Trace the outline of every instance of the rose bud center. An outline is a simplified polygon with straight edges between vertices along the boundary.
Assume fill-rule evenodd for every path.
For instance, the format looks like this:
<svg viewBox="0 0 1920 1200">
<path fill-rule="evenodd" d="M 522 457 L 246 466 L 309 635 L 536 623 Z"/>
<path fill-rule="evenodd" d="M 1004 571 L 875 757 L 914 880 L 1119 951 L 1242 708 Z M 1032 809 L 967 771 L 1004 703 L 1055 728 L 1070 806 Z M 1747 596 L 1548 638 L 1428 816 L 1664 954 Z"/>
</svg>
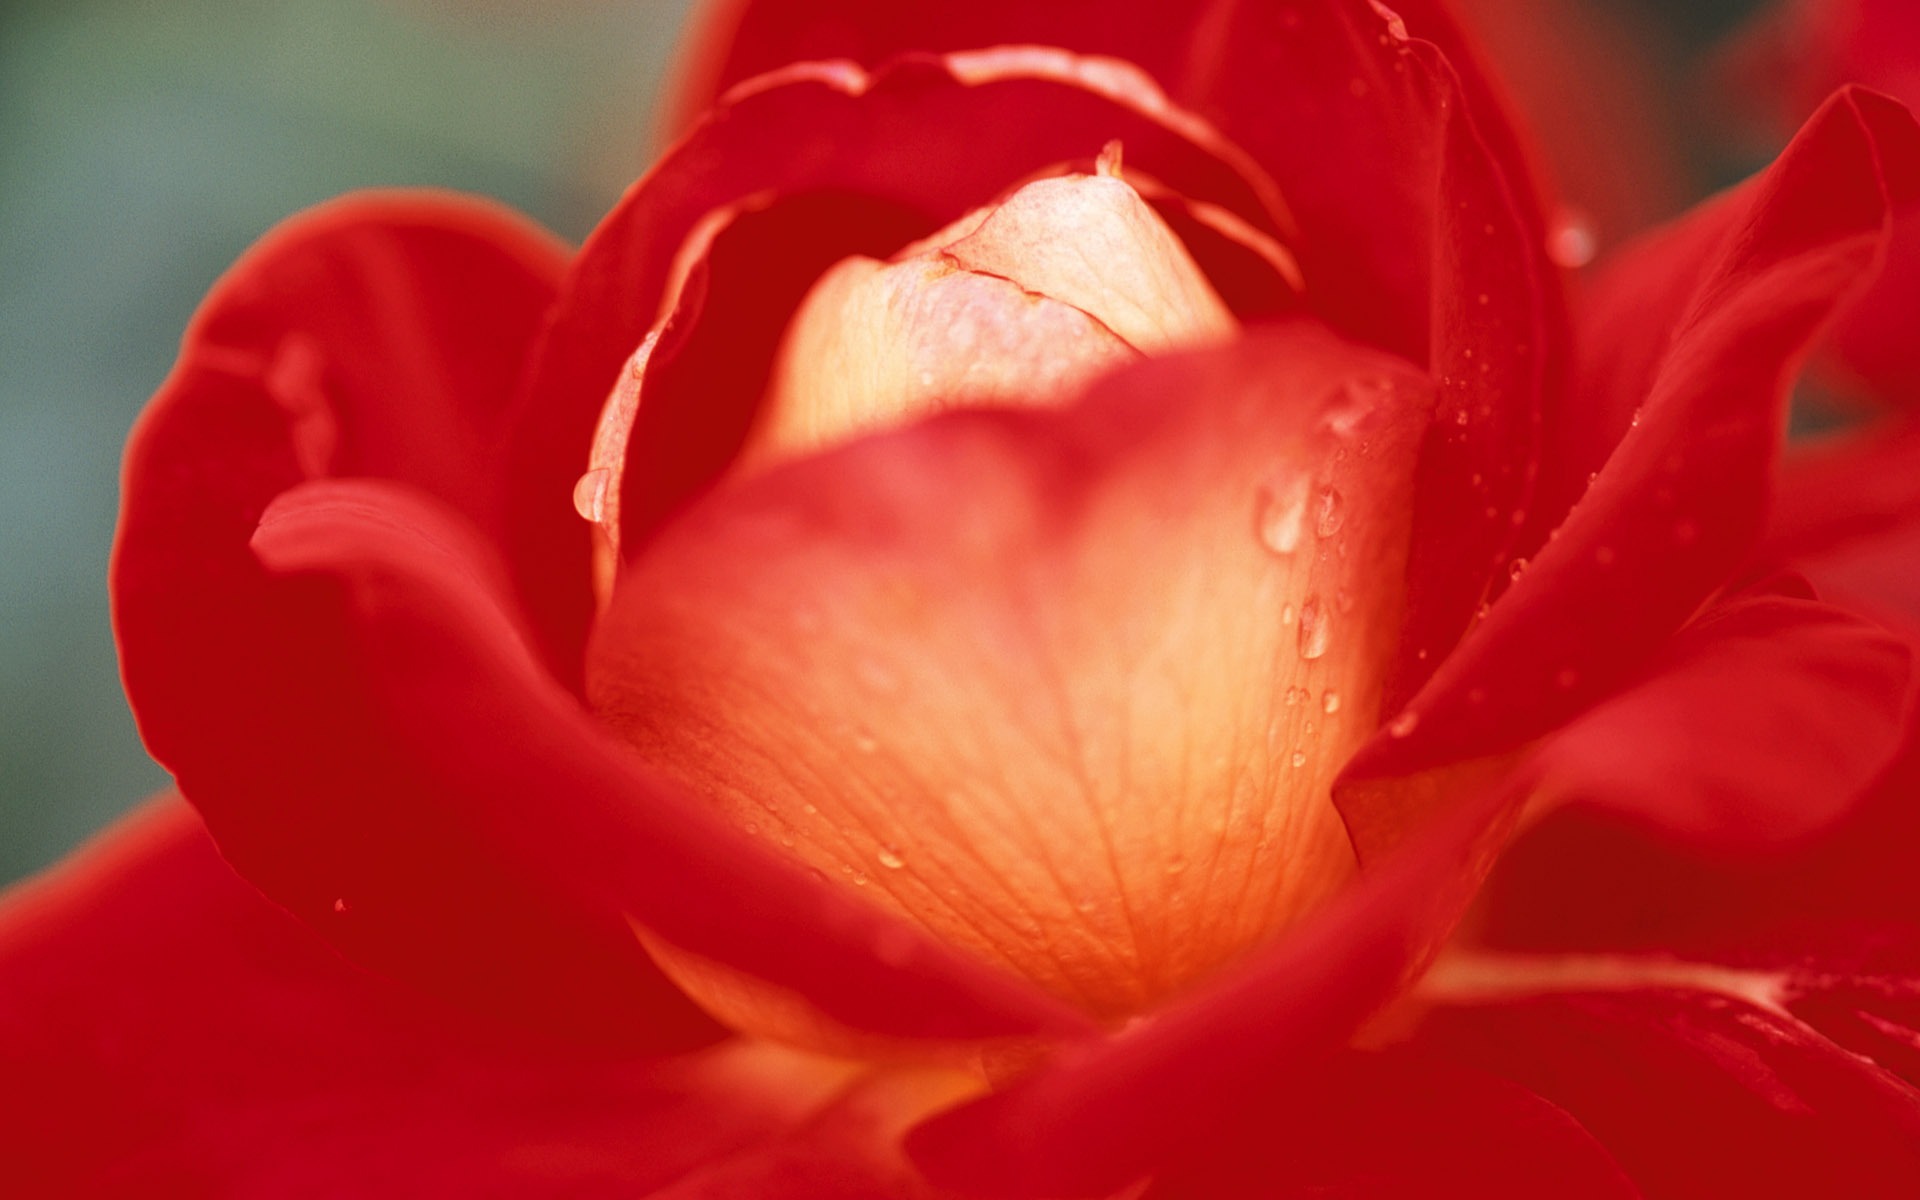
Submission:
<svg viewBox="0 0 1920 1200">
<path fill-rule="evenodd" d="M 769 395 L 740 461 L 742 467 L 820 447 L 947 408 L 1054 403 L 1073 396 L 1094 377 L 1140 357 L 1231 338 L 1239 325 L 1171 229 L 1117 173 L 1117 149 L 1109 146 L 1095 175 L 1074 175 L 1028 183 L 999 204 L 977 210 L 884 263 L 858 255 L 831 267 L 804 300 L 780 350 Z"/>
<path fill-rule="evenodd" d="M 1349 880 L 1356 860 L 1329 793 L 1333 777 L 1378 720 L 1383 669 L 1399 625 L 1411 452 L 1374 419 L 1426 385 L 1417 376 L 1305 374 L 1300 404 L 1263 373 L 1148 397 L 1170 432 L 1114 449 L 1099 380 L 1118 369 L 1175 370 L 1181 350 L 1230 342 L 1241 329 L 1180 240 L 1120 176 L 1111 150 L 1098 173 L 1035 181 L 885 262 L 848 258 L 822 276 L 788 327 L 767 396 L 732 475 L 656 535 L 619 578 L 590 650 L 588 688 L 595 710 L 660 769 L 817 873 L 1111 1021 L 1133 1016 L 1274 934 Z M 647 937 L 668 972 L 735 1026 L 817 1044 L 833 1040 L 753 984 Z M 1075 423 L 1084 453 L 1038 449 L 1009 414 L 923 419 L 978 407 L 1058 409 L 1032 420 Z M 1377 495 L 1361 495 L 1343 471 L 1380 454 L 1403 454 Z"/>
</svg>

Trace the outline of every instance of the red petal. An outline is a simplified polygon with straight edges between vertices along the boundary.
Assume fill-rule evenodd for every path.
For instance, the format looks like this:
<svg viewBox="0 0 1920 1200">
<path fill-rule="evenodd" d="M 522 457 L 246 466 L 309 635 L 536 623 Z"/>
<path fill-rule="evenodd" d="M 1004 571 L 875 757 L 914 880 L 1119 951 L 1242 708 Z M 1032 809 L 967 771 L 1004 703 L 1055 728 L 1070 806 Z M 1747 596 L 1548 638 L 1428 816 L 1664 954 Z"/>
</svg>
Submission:
<svg viewBox="0 0 1920 1200">
<path fill-rule="evenodd" d="M 973 1194 L 1000 1197 L 1109 1194 L 1145 1174 L 1207 1152 L 1236 1117 L 1285 1094 L 1309 1105 L 1332 1061 L 1364 1020 L 1401 988 L 1410 972 L 1426 961 L 1436 938 L 1478 879 L 1514 797 L 1506 788 L 1486 789 L 1292 932 L 1183 1001 L 1107 1039 L 1070 1048 L 1019 1082 L 920 1126 L 908 1138 L 908 1148 L 932 1180 Z"/>
<path fill-rule="evenodd" d="M 1776 127 L 1788 130 L 1828 92 L 1847 83 L 1876 88 L 1911 106 L 1920 105 L 1920 11 L 1905 0 L 1780 0 L 1734 47 L 1728 61 L 1742 100 Z M 1841 317 L 1829 338 L 1822 364 L 1846 390 L 1910 407 L 1920 403 L 1920 352 L 1911 333 L 1911 317 L 1920 301 L 1920 209 L 1910 204 L 1901 212 L 1885 268 Z"/>
<path fill-rule="evenodd" d="M 1901 640 L 1829 606 L 1780 596 L 1751 596 L 1720 603 L 1683 628 L 1666 646 L 1644 681 L 1612 697 L 1551 737 L 1541 752 L 1542 789 L 1549 797 L 1611 807 L 1714 854 L 1747 854 L 1776 851 L 1803 841 L 1842 819 L 1898 752 L 1904 736 L 1911 654 Z"/>
<path fill-rule="evenodd" d="M 1349 774 L 1358 781 L 1512 749 L 1568 717 L 1636 671 L 1744 557 L 1759 533 L 1787 383 L 1800 356 L 1832 310 L 1873 263 L 1885 238 L 1889 180 L 1903 189 L 1920 168 L 1920 135 L 1906 111 L 1877 96 L 1853 91 L 1834 100 L 1759 183 L 1695 219 L 1730 232 L 1705 273 L 1674 276 L 1671 262 L 1648 253 L 1629 260 L 1639 285 L 1615 290 L 1621 302 L 1640 292 L 1651 320 L 1684 311 L 1663 356 L 1643 361 L 1651 384 L 1641 424 L 1623 439 L 1592 488 L 1536 559 L 1409 707 L 1415 718 L 1362 750 Z M 1371 818 L 1358 795 L 1345 812 L 1363 850 L 1373 836 Z M 1691 246 L 1701 241 L 1700 225 L 1682 224 L 1672 236 Z M 1691 297 L 1683 307 L 1672 304 L 1675 288 Z"/>
<path fill-rule="evenodd" d="M 1207 1153 L 1188 1156 L 1157 1178 L 1143 1200 L 1253 1200 L 1292 1195 L 1335 1197 L 1474 1196 L 1482 1200 L 1555 1198 L 1630 1198 L 1642 1195 L 1593 1137 L 1563 1111 L 1513 1082 L 1473 1069 L 1397 1049 L 1384 1052 L 1348 1053 L 1321 1079 L 1228 1119 L 1237 1136 Z"/>
<path fill-rule="evenodd" d="M 373 729 L 330 740 L 359 719 L 318 684 L 343 665 L 329 659 L 294 610 L 275 603 L 247 545 L 257 520 L 278 493 L 322 474 L 388 474 L 432 491 L 483 523 L 495 517 L 502 489 L 489 461 L 501 406 L 560 266 L 557 248 L 508 215 L 474 202 L 422 196 L 376 196 L 341 201 L 294 220 L 257 247 L 216 287 L 188 334 L 180 363 L 136 431 L 129 453 L 124 513 L 112 576 L 126 686 L 149 746 L 206 815 L 240 868 L 358 957 L 493 1010 L 566 1019 L 586 1033 L 631 1037 L 640 1026 L 631 1017 L 671 995 L 612 915 L 590 918 L 504 869 L 498 850 L 475 840 L 451 798 L 410 793 L 389 783 L 366 792 L 341 785 L 337 756 L 356 747 L 374 759 L 390 752 Z M 333 905 L 344 894 L 379 916 L 339 920 Z"/>
<path fill-rule="evenodd" d="M 279 810 L 274 829 L 299 844 L 303 858 L 275 863 L 277 896 L 305 915 L 313 898 L 345 896 L 356 949 L 430 954 L 434 935 L 479 949 L 492 944 L 499 907 L 461 909 L 458 847 L 496 863 L 510 882 L 574 913 L 576 939 L 630 916 L 672 943 L 794 989 L 846 1024 L 901 1036 L 952 1038 L 1076 1031 L 1085 1023 L 1028 989 L 813 881 L 723 823 L 715 813 L 673 791 L 616 743 L 542 667 L 485 550 L 458 518 L 420 494 L 376 480 L 314 482 L 281 497 L 265 515 L 252 543 L 271 577 L 261 616 L 296 628 L 314 661 L 277 682 L 274 764 L 306 763 L 300 775 L 278 781 L 278 799 L 334 823 L 314 829 Z M 549 1003 L 557 1016 L 633 1003 L 620 992 L 579 983 Z M 316 896 L 286 887 L 291 866 L 327 889 Z M 496 990 L 516 986 L 510 977 L 484 981 Z M 228 761 L 241 759 L 252 746 L 235 745 Z"/>
<path fill-rule="evenodd" d="M 675 1186 L 734 1196 L 821 1194 L 793 1187 L 798 1166 L 875 1197 L 919 1195 L 889 1140 L 901 1117 L 925 1109 L 894 1088 L 846 1090 L 855 1072 L 785 1052 L 734 1043 L 678 1058 L 603 1058 L 503 1036 L 345 964 L 308 930 L 260 896 L 223 864 L 190 808 L 170 799 L 146 808 L 51 874 L 6 893 L 0 913 L 0 1191 L 16 1196 L 575 1195 L 682 1195 Z"/>
<path fill-rule="evenodd" d="M 1448 69 L 1425 51 L 1438 48 L 1464 75 L 1461 87 L 1494 157 L 1493 173 L 1526 192 L 1527 170 L 1519 150 L 1445 5 L 1431 0 L 1404 0 L 1393 7 L 1353 0 L 1326 0 L 1277 8 L 1216 1 L 1174 14 L 1162 6 L 1071 1 L 1041 5 L 995 0 L 967 4 L 899 5 L 863 0 L 717 0 L 694 18 L 671 124 L 684 129 L 730 86 L 792 62 L 844 58 L 871 65 L 911 51 L 943 52 L 1009 44 L 1057 46 L 1140 65 L 1180 104 L 1204 115 L 1272 172 L 1301 222 L 1311 254 L 1329 270 L 1308 269 L 1335 325 L 1406 354 L 1421 347 L 1427 316 L 1426 276 L 1437 204 L 1433 189 L 1441 111 L 1454 97 Z M 1511 247 L 1521 259 L 1542 260 L 1538 213 L 1531 215 L 1530 244 Z M 1409 71 L 1408 49 L 1420 56 Z M 1478 210 L 1460 216 L 1478 224 Z"/>
<path fill-rule="evenodd" d="M 540 627 L 560 629 L 555 658 L 577 662 L 591 611 L 586 576 L 566 573 L 587 551 L 588 528 L 554 499 L 570 495 L 603 404 L 648 330 L 682 303 L 675 258 L 701 221 L 730 207 L 767 211 L 768 222 L 741 221 L 746 253 L 764 253 L 749 293 L 712 296 L 713 313 L 666 328 L 649 376 L 649 392 L 677 373 L 696 380 L 682 405 L 672 398 L 642 406 L 635 441 L 647 455 L 669 446 L 672 461 L 639 463 L 625 478 L 655 491 L 625 497 L 623 543 L 631 549 L 643 541 L 637 521 L 666 514 L 724 466 L 736 449 L 765 383 L 776 335 L 801 295 L 824 267 L 849 253 L 891 254 L 906 228 L 928 234 L 1036 172 L 1088 156 L 1112 138 L 1124 142 L 1127 162 L 1189 195 L 1220 204 L 1267 233 L 1279 233 L 1279 198 L 1239 151 L 1171 105 L 1149 79 L 1123 64 L 1089 64 L 1059 51 L 1029 48 L 946 58 L 910 57 L 869 73 L 843 63 L 804 63 L 739 90 L 668 153 L 605 220 L 583 248 L 518 402 L 515 557 L 534 578 L 571 584 L 566 595 L 537 597 Z M 706 276 L 695 274 L 684 308 L 705 306 Z M 797 221 L 781 202 L 807 209 Z M 827 210 L 849 196 L 841 215 Z"/>
<path fill-rule="evenodd" d="M 1836 961 L 1800 952 L 1793 969 L 1729 968 L 1663 959 L 1498 956 L 1468 963 L 1464 972 L 1441 965 L 1429 985 L 1441 1005 L 1421 1027 L 1414 1045 L 1512 1078 L 1562 1107 L 1594 1134 L 1647 1194 L 1909 1196 L 1920 1187 L 1920 1092 L 1860 1051 L 1895 1050 L 1912 1067 L 1920 978 L 1908 973 L 1836 979 Z M 1828 1030 L 1853 1033 L 1844 1049 Z"/>
</svg>

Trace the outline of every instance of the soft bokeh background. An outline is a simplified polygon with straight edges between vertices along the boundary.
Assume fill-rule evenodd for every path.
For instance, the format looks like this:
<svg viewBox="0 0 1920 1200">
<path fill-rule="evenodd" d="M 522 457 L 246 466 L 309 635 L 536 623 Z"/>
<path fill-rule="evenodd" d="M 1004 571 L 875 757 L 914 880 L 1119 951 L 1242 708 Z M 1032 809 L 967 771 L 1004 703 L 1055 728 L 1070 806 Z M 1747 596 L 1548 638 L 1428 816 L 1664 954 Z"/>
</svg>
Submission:
<svg viewBox="0 0 1920 1200">
<path fill-rule="evenodd" d="M 180 332 L 209 284 L 249 243 L 286 214 L 345 190 L 366 186 L 435 185 L 488 194 L 520 208 L 577 241 L 647 161 L 649 108 L 686 3 L 682 0 L 0 0 L 0 883 L 46 864 L 167 778 L 143 753 L 119 689 L 103 584 L 117 503 L 118 460 L 129 423 L 168 370 Z M 1726 175 L 1730 162 L 1701 135 L 1701 53 L 1753 5 L 1752 0 L 1611 0 L 1609 16 L 1630 19 L 1625 36 L 1660 83 L 1660 108 L 1686 154 L 1687 191 Z M 1488 13 L 1538 0 L 1484 0 Z"/>
</svg>

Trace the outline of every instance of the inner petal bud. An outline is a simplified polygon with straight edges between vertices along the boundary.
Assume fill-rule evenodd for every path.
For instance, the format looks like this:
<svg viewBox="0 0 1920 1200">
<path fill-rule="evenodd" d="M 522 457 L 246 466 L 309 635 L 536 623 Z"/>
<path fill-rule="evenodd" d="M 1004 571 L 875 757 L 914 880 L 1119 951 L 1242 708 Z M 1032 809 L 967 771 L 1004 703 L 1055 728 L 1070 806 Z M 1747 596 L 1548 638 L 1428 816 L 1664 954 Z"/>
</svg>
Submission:
<svg viewBox="0 0 1920 1200">
<path fill-rule="evenodd" d="M 740 459 L 742 468 L 807 451 L 953 407 L 1048 404 L 1072 395 L 1094 377 L 1146 355 L 1227 339 L 1238 325 L 1175 234 L 1118 174 L 1118 148 L 1111 145 L 1101 158 L 1101 174 L 1056 177 L 1028 184 L 994 207 L 978 209 L 885 262 L 855 255 L 831 268 L 803 302 L 780 349 L 768 398 Z"/>
<path fill-rule="evenodd" d="M 595 710 L 656 766 L 819 874 L 1111 1020 L 1141 1012 L 1280 930 L 1346 883 L 1356 863 L 1329 787 L 1351 753 L 1378 726 L 1385 666 L 1398 639 L 1414 459 L 1433 395 L 1422 373 L 1300 322 L 1243 332 L 1177 239 L 1122 180 L 1110 150 L 1097 174 L 1039 181 L 884 262 L 846 259 L 819 281 L 790 325 L 760 418 L 732 475 L 655 535 L 617 581 L 589 651 L 587 690 Z M 842 1035 L 726 967 L 688 956 L 641 931 L 661 964 L 724 1021 L 767 1036 L 844 1049 Z"/>
</svg>

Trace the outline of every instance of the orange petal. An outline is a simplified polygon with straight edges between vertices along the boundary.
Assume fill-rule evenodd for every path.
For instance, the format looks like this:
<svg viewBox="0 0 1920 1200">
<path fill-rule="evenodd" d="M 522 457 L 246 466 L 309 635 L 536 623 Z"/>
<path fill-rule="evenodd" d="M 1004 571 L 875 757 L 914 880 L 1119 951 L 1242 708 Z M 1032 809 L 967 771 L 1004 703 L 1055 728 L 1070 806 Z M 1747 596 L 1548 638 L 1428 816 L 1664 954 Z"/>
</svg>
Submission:
<svg viewBox="0 0 1920 1200">
<path fill-rule="evenodd" d="M 1400 625 L 1413 455 L 1431 400 L 1427 381 L 1399 363 L 1301 324 L 1256 332 L 1229 347 L 1130 367 L 1064 410 L 953 413 L 721 486 L 664 530 L 622 577 L 590 650 L 589 691 L 597 711 L 655 762 L 742 825 L 824 875 L 1105 1017 L 1135 1012 L 1269 936 L 1349 879 L 1354 860 L 1327 786 L 1377 720 L 1382 676 Z M 698 977 L 667 964 L 709 1003 Z"/>
<path fill-rule="evenodd" d="M 792 454 L 956 406 L 1046 402 L 1070 396 L 1095 377 L 1138 357 L 1228 339 L 1239 325 L 1172 230 L 1124 180 L 1106 173 L 1045 178 L 1020 188 L 1002 202 L 973 211 L 884 264 L 861 255 L 840 261 L 808 294 L 784 339 L 767 401 L 743 458 L 751 460 Z M 1116 147 L 1101 167 L 1118 171 Z"/>
</svg>

